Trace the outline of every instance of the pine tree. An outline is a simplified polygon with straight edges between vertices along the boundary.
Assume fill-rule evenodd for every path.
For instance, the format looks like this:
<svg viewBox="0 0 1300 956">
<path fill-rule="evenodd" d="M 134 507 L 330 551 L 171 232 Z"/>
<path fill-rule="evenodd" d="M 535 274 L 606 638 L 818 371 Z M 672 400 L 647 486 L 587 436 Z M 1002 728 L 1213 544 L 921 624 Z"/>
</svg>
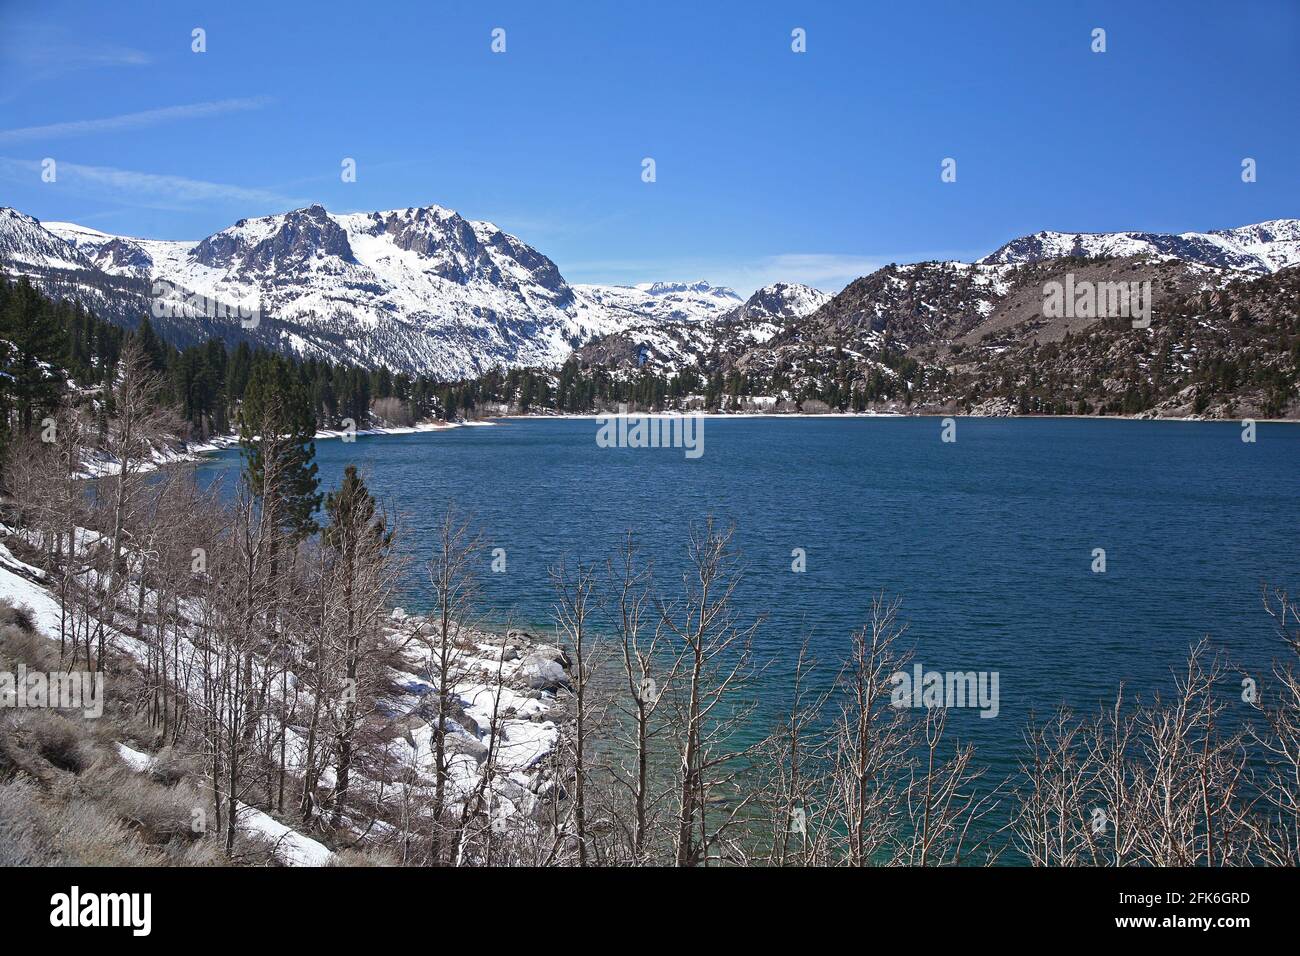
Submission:
<svg viewBox="0 0 1300 956">
<path fill-rule="evenodd" d="M 314 517 L 321 503 L 314 453 L 315 419 L 306 390 L 295 381 L 286 362 L 277 356 L 263 355 L 253 367 L 240 411 L 240 442 L 245 461 L 244 474 L 252 494 L 263 499 L 263 506 L 273 506 L 277 524 L 295 537 L 307 536 L 318 530 Z"/>
<path fill-rule="evenodd" d="M 323 540 L 331 556 L 332 580 L 340 591 L 341 630 L 335 634 L 340 683 L 348 692 L 341 695 L 343 701 L 335 732 L 336 778 L 333 824 L 340 825 L 349 790 L 355 734 L 360 720 L 360 692 L 367 684 L 362 673 L 368 648 L 375 647 L 373 632 L 382 603 L 375 600 L 381 590 L 382 570 L 393 538 L 383 514 L 377 514 L 376 503 L 353 465 L 347 465 L 340 488 L 326 497 L 325 510 L 330 522 L 323 533 Z"/>
<path fill-rule="evenodd" d="M 161 340 L 153 328 L 148 316 L 146 314 L 134 334 L 145 356 L 150 370 L 156 373 L 164 372 L 167 366 L 168 350 L 166 344 Z"/>
<path fill-rule="evenodd" d="M 24 433 L 30 433 L 37 415 L 55 408 L 64 387 L 64 371 L 62 367 L 66 354 L 66 332 L 57 309 L 34 289 L 24 276 L 9 289 L 0 323 L 0 338 L 6 339 L 6 347 L 0 355 L 0 371 L 4 376 L 4 384 L 17 415 L 17 427 Z"/>
</svg>

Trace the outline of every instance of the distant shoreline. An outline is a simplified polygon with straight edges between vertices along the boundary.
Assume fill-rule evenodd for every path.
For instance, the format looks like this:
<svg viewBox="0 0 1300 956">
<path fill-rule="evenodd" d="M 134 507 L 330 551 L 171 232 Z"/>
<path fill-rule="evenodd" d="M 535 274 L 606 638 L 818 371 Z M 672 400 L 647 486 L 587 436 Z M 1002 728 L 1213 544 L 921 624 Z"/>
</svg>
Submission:
<svg viewBox="0 0 1300 956">
<path fill-rule="evenodd" d="M 353 433 L 338 429 L 319 429 L 312 437 L 312 442 L 343 438 L 346 434 L 353 434 L 357 437 L 416 434 L 438 432 L 463 427 L 491 426 L 495 423 L 491 420 L 458 422 L 422 423 L 411 426 L 380 427 L 357 430 Z M 176 456 L 173 461 L 194 460 L 203 455 L 212 454 L 235 447 L 240 443 L 237 435 L 231 434 L 217 437 L 201 443 L 187 443 L 186 451 Z"/>
<path fill-rule="evenodd" d="M 594 421 L 608 416 L 636 418 L 670 418 L 683 415 L 695 415 L 708 419 L 883 419 L 945 418 L 993 420 L 1092 420 L 1107 421 L 1240 424 L 1248 419 L 1221 419 L 1192 416 L 1180 417 L 1167 416 L 1149 417 L 1130 415 L 980 415 L 934 412 L 830 412 L 826 413 L 706 412 L 603 412 L 599 413 L 527 414 L 496 415 L 486 419 L 459 422 L 421 423 L 411 426 L 380 427 L 356 430 L 356 438 L 433 433 L 464 427 L 488 427 L 500 422 L 519 420 L 559 420 Z M 172 464 L 195 460 L 238 446 L 237 436 L 227 434 L 203 443 L 189 444 L 186 450 L 159 464 Z M 313 441 L 340 439 L 349 432 L 336 429 L 322 429 L 313 436 Z M 1300 424 L 1300 419 L 1257 418 L 1250 421 L 1271 424 Z M 96 477 L 103 477 L 106 472 L 101 471 Z"/>
<path fill-rule="evenodd" d="M 669 418 L 684 415 L 692 415 L 712 419 L 759 418 L 782 419 L 861 419 L 884 418 L 896 419 L 917 418 L 957 418 L 991 420 L 1072 419 L 1088 420 L 1239 424 L 1243 422 L 1300 424 L 1300 419 L 1278 418 L 1209 418 L 1198 416 L 1162 416 L 1074 414 L 1060 415 L 984 415 L 948 412 L 831 412 L 825 413 L 725 412 L 602 412 L 600 413 L 524 414 L 492 416 L 493 420 L 550 419 L 593 420 L 606 417 L 628 417 Z"/>
</svg>

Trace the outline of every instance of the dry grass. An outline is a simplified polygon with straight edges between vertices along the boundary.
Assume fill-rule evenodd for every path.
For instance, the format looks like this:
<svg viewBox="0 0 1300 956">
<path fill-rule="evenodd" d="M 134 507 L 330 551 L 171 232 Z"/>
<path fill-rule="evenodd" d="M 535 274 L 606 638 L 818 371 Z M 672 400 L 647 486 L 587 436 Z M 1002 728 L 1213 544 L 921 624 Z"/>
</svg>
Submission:
<svg viewBox="0 0 1300 956">
<path fill-rule="evenodd" d="M 169 747 L 161 751 L 147 773 L 137 773 L 125 764 L 114 747 L 117 740 L 147 740 L 153 735 L 112 693 L 132 681 L 130 663 L 120 662 L 106 683 L 109 699 L 103 717 L 89 720 L 79 713 L 41 709 L 0 711 L 0 865 L 144 866 L 149 865 L 229 865 L 220 836 L 203 832 L 208 801 L 199 792 L 196 760 Z M 30 615 L 0 600 L 0 670 L 14 672 L 21 663 L 31 671 L 51 672 L 61 668 L 57 645 L 31 629 Z M 240 837 L 234 854 L 236 862 L 264 863 L 272 853 L 262 840 Z"/>
</svg>

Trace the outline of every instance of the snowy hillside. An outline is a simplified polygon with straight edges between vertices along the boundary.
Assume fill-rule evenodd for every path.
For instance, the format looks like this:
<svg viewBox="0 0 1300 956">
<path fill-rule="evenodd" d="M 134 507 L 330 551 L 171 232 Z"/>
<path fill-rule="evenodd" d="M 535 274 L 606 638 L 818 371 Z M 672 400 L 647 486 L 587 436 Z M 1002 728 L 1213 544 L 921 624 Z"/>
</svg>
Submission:
<svg viewBox="0 0 1300 956">
<path fill-rule="evenodd" d="M 731 310 L 724 318 L 734 321 L 755 320 L 784 320 L 801 318 L 814 312 L 833 298 L 831 294 L 802 284 L 778 282 L 759 289 L 742 304 Z"/>
<path fill-rule="evenodd" d="M 9 273 L 29 275 L 48 288 L 73 289 L 90 306 L 103 309 L 115 295 L 113 316 L 129 319 L 150 307 L 155 283 L 168 283 L 176 292 L 165 297 L 176 302 L 198 295 L 230 307 L 258 310 L 258 328 L 238 328 L 238 319 L 211 318 L 179 327 L 185 339 L 224 333 L 303 354 L 447 378 L 473 376 L 495 366 L 555 366 L 587 341 L 642 323 L 700 322 L 719 317 L 743 304 L 736 292 L 704 282 L 660 282 L 631 286 L 569 285 L 550 258 L 491 223 L 467 219 L 436 205 L 368 213 L 334 214 L 316 205 L 278 215 L 243 220 L 197 242 L 151 240 L 118 236 L 66 222 L 43 223 L 13 210 L 0 210 L 0 259 Z"/>
<path fill-rule="evenodd" d="M 0 207 L 0 261 L 5 263 L 6 271 L 22 273 L 33 267 L 55 269 L 74 270 L 94 268 L 94 264 L 74 247 L 49 231 L 37 220 L 13 209 Z"/>
<path fill-rule="evenodd" d="M 889 267 L 852 282 L 838 297 L 798 284 L 774 283 L 743 301 L 733 290 L 700 281 L 613 285 L 569 284 L 551 259 L 492 223 L 468 219 L 436 205 L 366 213 L 335 214 L 317 205 L 239 222 L 195 243 L 120 237 L 66 222 L 42 223 L 15 210 L 0 208 L 0 268 L 11 274 L 27 274 L 54 295 L 75 296 L 99 314 L 129 325 L 150 309 L 158 282 L 172 286 L 172 301 L 198 295 L 226 306 L 257 310 L 258 321 L 250 327 L 234 316 L 169 316 L 158 322 L 165 334 L 182 346 L 215 336 L 363 365 L 448 378 L 471 377 L 494 367 L 556 367 L 579 349 L 588 361 L 601 355 L 622 363 L 676 368 L 716 349 L 738 354 L 783 334 L 789 324 L 809 320 L 800 340 L 844 342 L 854 328 L 873 334 L 886 324 L 909 342 L 959 335 L 990 313 L 1013 266 L 1068 256 L 1100 257 L 1146 255 L 1232 274 L 1261 275 L 1300 264 L 1300 220 L 1280 219 L 1232 229 L 1177 235 L 1129 232 L 1102 234 L 1041 232 L 1014 240 L 973 265 L 934 263 Z M 942 302 L 916 295 L 929 288 Z"/>
<path fill-rule="evenodd" d="M 648 367 L 656 371 L 674 371 L 698 363 L 706 356 L 713 354 L 739 355 L 770 340 L 788 324 L 806 317 L 833 299 L 830 294 L 797 283 L 775 283 L 758 290 L 745 301 L 716 316 L 665 321 L 637 322 L 612 335 L 599 339 L 580 350 L 584 361 L 597 364 Z"/>
<path fill-rule="evenodd" d="M 644 283 L 632 286 L 578 285 L 574 287 L 579 295 L 616 317 L 638 322 L 649 320 L 656 323 L 669 322 L 698 322 L 719 317 L 741 304 L 743 300 L 730 288 L 713 286 L 702 280 L 692 282 L 664 282 Z"/>
<path fill-rule="evenodd" d="M 1289 266 L 1300 264 L 1300 219 L 1279 219 L 1231 229 L 1173 234 L 1134 232 L 1100 233 L 1067 233 L 1044 231 L 1014 240 L 978 261 L 982 264 L 1004 264 L 1029 262 L 1068 256 L 1089 257 L 1151 255 L 1226 269 L 1262 273 L 1272 273 Z"/>
<path fill-rule="evenodd" d="M 281 328 L 282 344 L 297 352 L 447 377 L 475 374 L 494 365 L 546 365 L 560 363 L 576 344 L 619 328 L 619 317 L 576 295 L 550 259 L 490 223 L 471 221 L 438 206 L 336 216 L 317 205 L 280 215 L 244 220 L 197 243 L 151 241 L 112 236 L 67 223 L 51 223 L 46 229 L 107 274 L 160 281 L 229 305 L 256 305 Z"/>
</svg>

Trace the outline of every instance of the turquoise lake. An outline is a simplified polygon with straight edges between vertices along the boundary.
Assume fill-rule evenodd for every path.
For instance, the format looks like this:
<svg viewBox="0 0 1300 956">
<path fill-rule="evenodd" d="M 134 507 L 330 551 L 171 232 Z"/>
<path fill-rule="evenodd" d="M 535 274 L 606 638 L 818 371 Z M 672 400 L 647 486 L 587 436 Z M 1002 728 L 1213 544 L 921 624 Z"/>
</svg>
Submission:
<svg viewBox="0 0 1300 956">
<path fill-rule="evenodd" d="M 746 575 L 736 595 L 742 618 L 767 615 L 756 642 L 758 657 L 771 663 L 760 684 L 763 710 L 774 714 L 802 635 L 811 632 L 817 657 L 828 664 L 846 653 L 848 634 L 867 620 L 872 594 L 882 591 L 903 598 L 904 640 L 927 670 L 999 672 L 1000 713 L 984 720 L 975 709 L 953 711 L 949 729 L 978 747 L 981 762 L 998 772 L 1013 769 L 1025 720 L 1064 702 L 1087 710 L 1112 697 L 1121 682 L 1143 696 L 1170 686 L 1170 668 L 1183 662 L 1188 645 L 1204 635 L 1248 673 L 1260 676 L 1281 649 L 1260 601 L 1261 584 L 1300 590 L 1297 560 L 1300 477 L 1300 427 L 1260 423 L 1254 444 L 1241 441 L 1241 424 L 1079 419 L 958 419 L 955 443 L 941 442 L 941 421 L 933 418 L 710 418 L 703 423 L 704 455 L 689 459 L 680 448 L 599 448 L 592 419 L 526 419 L 419 434 L 319 441 L 316 448 L 323 489 L 335 486 L 346 464 L 357 463 L 374 493 L 402 518 L 403 546 L 415 559 L 401 602 L 412 613 L 427 607 L 425 572 L 432 532 L 449 503 L 469 512 L 484 534 L 482 597 L 489 616 L 548 634 L 553 595 L 548 568 L 560 558 L 604 561 L 632 529 L 667 595 L 679 594 L 687 525 L 710 514 L 734 525 Z M 240 457 L 232 450 L 202 464 L 201 472 L 228 479 Z M 490 571 L 491 548 L 505 548 L 506 573 Z M 793 549 L 806 553 L 806 572 L 792 572 Z M 1106 572 L 1092 572 L 1096 548 L 1105 549 Z"/>
</svg>

